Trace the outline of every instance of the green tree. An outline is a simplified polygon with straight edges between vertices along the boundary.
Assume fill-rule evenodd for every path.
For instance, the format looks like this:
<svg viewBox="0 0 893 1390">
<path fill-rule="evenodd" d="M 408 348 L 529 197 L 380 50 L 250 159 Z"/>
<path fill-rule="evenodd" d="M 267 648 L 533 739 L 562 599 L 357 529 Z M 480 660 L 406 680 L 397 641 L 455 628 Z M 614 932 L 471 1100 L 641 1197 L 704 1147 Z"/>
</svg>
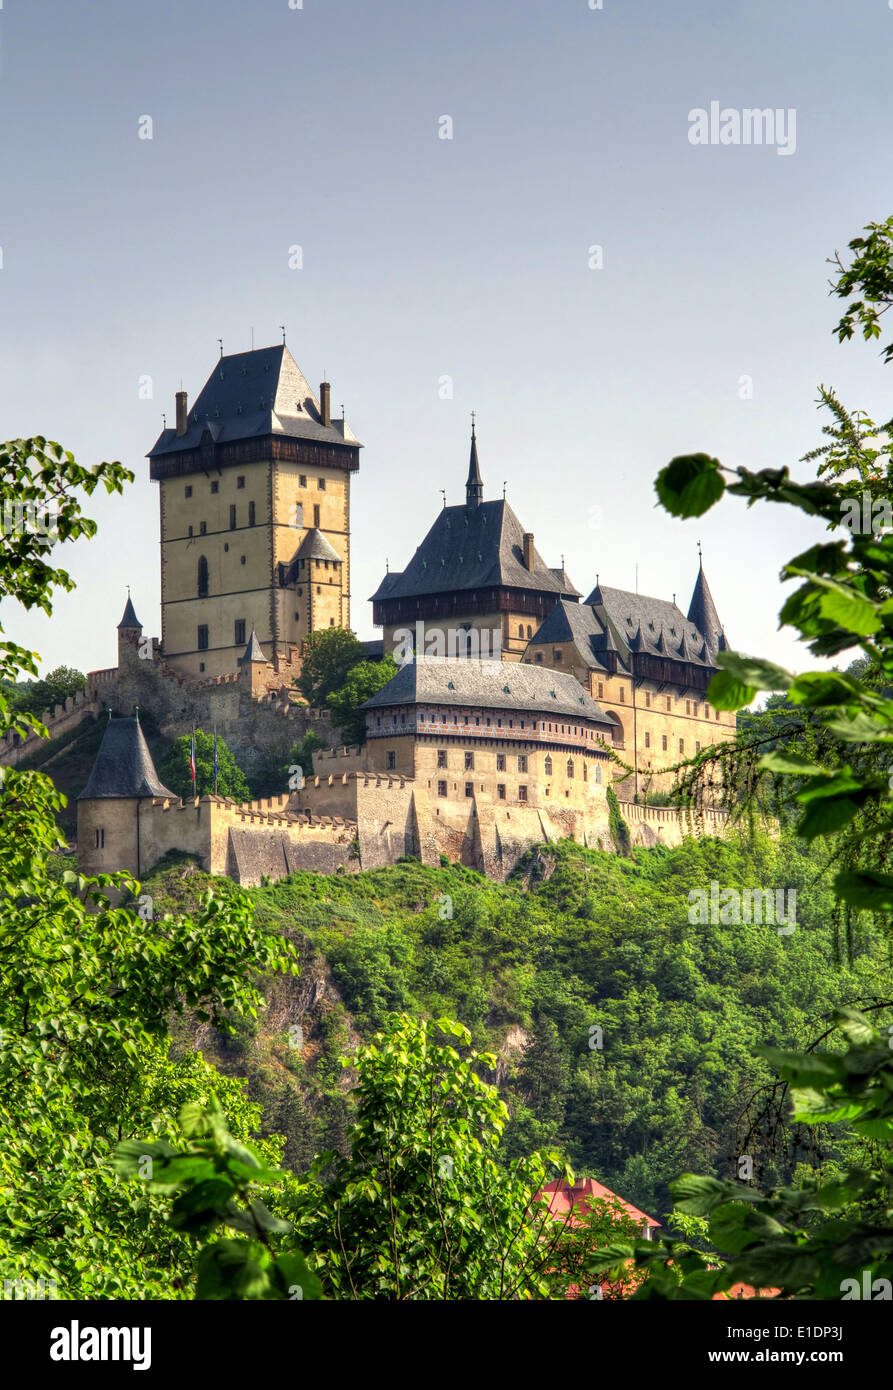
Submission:
<svg viewBox="0 0 893 1390">
<path fill-rule="evenodd" d="M 176 740 L 161 763 L 158 770 L 162 783 L 182 799 L 214 793 L 214 737 L 197 728 L 195 732 L 195 753 L 196 779 L 194 792 L 190 767 L 191 735 L 183 735 Z M 218 736 L 218 795 L 242 802 L 251 799 L 247 780 L 226 743 Z"/>
<path fill-rule="evenodd" d="M 61 703 L 70 696 L 86 688 L 86 678 L 84 674 L 70 667 L 60 665 L 40 680 L 18 685 L 14 699 L 16 708 L 21 711 L 37 714 L 52 710 L 55 705 Z"/>
<path fill-rule="evenodd" d="M 0 767 L 0 1086 L 0 1280 L 54 1279 L 61 1298 L 176 1297 L 191 1277 L 191 1262 L 165 1220 L 163 1200 L 131 1201 L 110 1168 L 112 1146 L 128 1134 L 150 1128 L 163 1137 L 183 1102 L 207 1103 L 212 1072 L 197 1054 L 176 1062 L 169 1057 L 168 1017 L 187 1008 L 223 1029 L 231 1016 L 257 1010 L 259 972 L 296 971 L 295 950 L 273 932 L 255 927 L 249 901 L 236 891 L 222 900 L 208 897 L 197 914 L 153 919 L 152 899 L 142 895 L 138 911 L 110 904 L 110 890 L 138 895 L 141 886 L 126 874 L 87 877 L 50 870 L 55 851 L 64 845 L 53 818 L 65 800 L 42 773 Z M 57 517 L 52 542 L 44 530 L 26 527 L 3 533 L 0 597 L 52 613 L 53 589 L 74 587 L 66 571 L 53 565 L 52 546 L 95 534 L 95 523 L 82 515 L 79 493 L 91 495 L 99 484 L 117 493 L 132 476 L 117 463 L 84 469 L 57 445 L 38 437 L 0 445 L 0 504 L 21 502 Z M 36 675 L 35 655 L 7 641 L 0 645 L 0 735 L 10 730 L 46 732 L 34 715 L 13 710 L 7 691 L 21 673 Z M 257 1111 L 245 1104 L 240 1085 L 217 1078 L 230 1123 L 238 1135 L 257 1125 Z"/>
<path fill-rule="evenodd" d="M 357 744 L 365 742 L 366 724 L 362 704 L 386 685 L 398 673 L 398 666 L 392 655 L 388 654 L 380 661 L 361 661 L 350 669 L 343 684 L 336 690 L 328 695 L 327 702 L 334 724 L 339 730 L 343 742 L 347 744 Z"/>
<path fill-rule="evenodd" d="M 537 1120 L 558 1131 L 564 1120 L 569 1080 L 568 1060 L 555 1023 L 541 1013 L 535 1018 L 530 1036 L 519 1064 L 519 1088 L 526 1098 Z"/>
<path fill-rule="evenodd" d="M 365 659 L 365 648 L 352 631 L 342 628 L 329 628 L 309 634 L 304 643 L 301 675 L 294 682 L 311 706 L 320 707 L 325 705 L 329 696 L 343 686 L 350 670 Z"/>
<path fill-rule="evenodd" d="M 557 1154 L 537 1155 L 500 1167 L 496 1153 L 508 1113 L 495 1088 L 480 1080 L 476 1068 L 494 1066 L 495 1057 L 473 1053 L 462 1059 L 454 1047 L 437 1044 L 438 1032 L 452 1036 L 466 1049 L 470 1040 L 467 1030 L 452 1021 L 420 1022 L 403 1015 L 354 1059 L 359 1076 L 357 1119 L 350 1132 L 350 1158 L 332 1152 L 318 1158 L 313 1180 L 296 1194 L 293 1216 L 297 1237 L 327 1297 L 343 1299 L 525 1299 L 548 1296 L 547 1270 L 563 1225 L 552 1221 L 534 1197 L 546 1182 L 548 1167 L 559 1168 Z M 318 1180 L 324 1165 L 334 1173 L 327 1183 Z"/>
</svg>

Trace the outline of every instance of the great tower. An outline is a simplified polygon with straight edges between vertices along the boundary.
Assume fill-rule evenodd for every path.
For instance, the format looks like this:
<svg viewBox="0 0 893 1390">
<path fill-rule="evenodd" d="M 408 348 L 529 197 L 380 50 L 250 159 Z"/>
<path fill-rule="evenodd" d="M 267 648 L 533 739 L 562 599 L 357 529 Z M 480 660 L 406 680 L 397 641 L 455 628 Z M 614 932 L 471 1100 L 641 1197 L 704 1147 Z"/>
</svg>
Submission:
<svg viewBox="0 0 893 1390">
<path fill-rule="evenodd" d="M 323 381 L 317 398 L 285 344 L 221 357 L 190 410 L 185 390 L 176 394 L 176 427 L 164 429 L 149 454 L 151 478 L 160 484 L 162 645 L 165 659 L 175 668 L 195 677 L 235 673 L 253 628 L 267 657 L 289 658 L 311 631 L 350 625 L 350 477 L 359 467 L 360 444 L 342 418 L 331 418 L 330 385 Z"/>
</svg>

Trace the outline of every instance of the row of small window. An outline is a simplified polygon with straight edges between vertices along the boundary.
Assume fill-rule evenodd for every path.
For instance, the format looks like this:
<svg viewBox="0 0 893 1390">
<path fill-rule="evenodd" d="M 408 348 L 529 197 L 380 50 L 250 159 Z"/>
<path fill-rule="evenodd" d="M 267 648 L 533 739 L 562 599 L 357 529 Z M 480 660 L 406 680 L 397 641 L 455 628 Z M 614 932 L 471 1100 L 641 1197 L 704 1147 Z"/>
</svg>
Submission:
<svg viewBox="0 0 893 1390">
<path fill-rule="evenodd" d="M 448 751 L 440 748 L 437 753 L 437 768 L 448 768 Z M 473 752 L 464 752 L 464 770 L 473 770 L 475 766 L 474 760 L 475 756 Z M 526 773 L 528 769 L 528 755 L 517 755 L 517 771 Z M 507 754 L 496 754 L 496 765 L 497 771 L 505 771 Z M 547 770 L 551 771 L 551 765 Z"/>
<path fill-rule="evenodd" d="M 699 704 L 690 700 L 685 700 L 685 715 L 699 718 Z M 626 691 L 624 686 L 618 686 L 618 702 L 625 703 L 625 697 Z M 652 708 L 652 697 L 650 692 L 645 691 L 645 708 Z M 604 698 L 604 683 L 598 682 L 598 699 Z M 672 710 L 672 696 L 665 696 L 666 708 L 668 712 Z M 710 707 L 705 701 L 703 719 L 710 719 Z M 719 711 L 714 711 L 715 718 L 718 722 L 720 718 Z M 560 660 L 560 656 L 556 652 L 556 658 Z"/>
<path fill-rule="evenodd" d="M 596 735 L 594 731 L 581 726 L 573 726 L 555 723 L 541 719 L 538 726 L 541 732 L 555 732 L 578 737 L 594 739 Z M 419 723 L 438 723 L 438 715 L 436 711 L 427 711 L 423 709 L 419 711 Z M 503 718 L 496 718 L 494 722 L 490 717 L 483 717 L 483 725 L 490 728 L 495 721 L 496 728 L 503 728 Z M 439 717 L 441 726 L 450 723 L 450 716 L 442 713 Z M 470 727 L 472 718 L 468 715 L 462 716 L 463 724 Z M 474 716 L 474 725 L 478 727 L 482 724 L 482 716 Z M 505 723 L 510 730 L 515 727 L 513 718 L 509 718 Z M 453 725 L 459 725 L 460 715 L 451 715 Z M 538 727 L 537 721 L 533 719 L 530 723 L 531 730 L 536 731 Z M 521 719 L 518 726 L 523 730 L 527 728 L 527 721 Z M 381 727 L 381 717 L 376 717 L 376 727 Z"/>
<path fill-rule="evenodd" d="M 644 746 L 646 749 L 651 748 L 651 733 L 646 731 L 644 735 Z M 663 751 L 668 751 L 668 736 L 662 734 L 661 738 Z M 684 738 L 678 738 L 678 750 L 680 754 L 684 753 Z M 695 741 L 695 751 L 698 752 L 701 748 L 701 741 Z"/>
<path fill-rule="evenodd" d="M 517 798 L 519 802 L 528 802 L 528 789 L 526 785 L 522 785 L 517 788 Z M 440 780 L 437 785 L 438 789 L 438 797 L 448 797 L 448 786 L 446 780 Z M 466 798 L 472 798 L 474 794 L 474 784 L 467 781 L 464 785 L 464 793 Z M 506 799 L 506 786 L 502 784 L 497 784 L 497 797 L 502 800 Z"/>
<path fill-rule="evenodd" d="M 238 475 L 236 481 L 237 489 L 244 489 L 246 485 L 246 479 L 245 475 Z M 211 480 L 210 485 L 210 490 L 211 494 L 219 494 L 219 480 Z M 317 490 L 326 490 L 326 479 L 322 477 L 317 479 Z M 193 497 L 193 485 L 185 485 L 185 496 L 187 499 Z M 299 480 L 299 486 L 303 487 L 307 487 L 307 479 L 306 475 L 300 475 Z"/>
<path fill-rule="evenodd" d="M 237 508 L 235 504 L 231 504 L 229 511 L 229 529 L 234 530 L 238 528 L 237 513 Z M 256 512 L 255 503 L 251 500 L 248 507 L 248 525 L 252 527 L 256 525 Z M 199 535 L 203 536 L 207 534 L 207 524 L 204 520 L 199 523 Z M 194 527 L 190 524 L 188 527 L 188 537 L 194 536 Z"/>
<path fill-rule="evenodd" d="M 234 645 L 245 646 L 247 639 L 245 618 L 234 621 Z M 197 650 L 209 650 L 209 625 L 199 625 L 197 629 Z"/>
</svg>

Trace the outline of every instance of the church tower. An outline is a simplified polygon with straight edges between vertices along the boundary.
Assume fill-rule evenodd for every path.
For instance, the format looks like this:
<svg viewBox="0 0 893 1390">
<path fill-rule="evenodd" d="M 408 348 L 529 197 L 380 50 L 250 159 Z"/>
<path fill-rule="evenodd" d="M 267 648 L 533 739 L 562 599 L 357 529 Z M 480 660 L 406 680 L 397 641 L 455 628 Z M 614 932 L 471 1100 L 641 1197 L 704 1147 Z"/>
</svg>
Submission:
<svg viewBox="0 0 893 1390">
<path fill-rule="evenodd" d="M 167 663 L 186 674 L 198 677 L 237 673 L 251 631 L 269 657 L 289 659 L 312 630 L 350 626 L 350 477 L 359 467 L 360 444 L 341 417 L 332 419 L 329 382 L 323 382 L 317 399 L 285 344 L 221 357 L 190 411 L 185 390 L 176 393 L 176 426 L 164 429 L 149 454 L 151 478 L 159 483 L 161 548 L 162 650 Z"/>
</svg>

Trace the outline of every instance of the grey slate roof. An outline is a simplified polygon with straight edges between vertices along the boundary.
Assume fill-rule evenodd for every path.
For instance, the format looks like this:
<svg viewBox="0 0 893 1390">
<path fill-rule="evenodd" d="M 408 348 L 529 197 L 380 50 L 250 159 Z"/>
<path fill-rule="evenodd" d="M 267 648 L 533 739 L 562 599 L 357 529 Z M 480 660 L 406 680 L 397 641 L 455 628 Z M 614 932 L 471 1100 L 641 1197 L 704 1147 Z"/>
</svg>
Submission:
<svg viewBox="0 0 893 1390">
<path fill-rule="evenodd" d="M 700 566 L 688 612 L 688 619 L 703 635 L 712 654 L 728 649 L 722 626 L 702 566 Z"/>
<path fill-rule="evenodd" d="M 429 658 L 406 663 L 391 681 L 361 706 L 370 709 L 409 704 L 461 705 L 500 710 L 521 711 L 572 717 L 613 727 L 614 722 L 571 674 L 525 663 L 467 659 Z"/>
<path fill-rule="evenodd" d="M 118 630 L 127 629 L 140 629 L 141 631 L 142 626 L 135 613 L 129 594 L 122 619 L 118 625 Z"/>
<path fill-rule="evenodd" d="M 261 647 L 254 628 L 252 627 L 251 633 L 243 656 L 239 659 L 239 663 L 259 662 L 268 664 L 268 660 Z"/>
<path fill-rule="evenodd" d="M 137 719 L 133 718 L 110 719 L 104 734 L 86 786 L 77 799 L 82 800 L 114 798 L 125 799 L 156 797 L 179 799 L 160 783 L 148 746 Z"/>
<path fill-rule="evenodd" d="M 304 537 L 297 552 L 296 558 L 315 558 L 333 560 L 340 563 L 342 558 L 318 528 L 311 528 Z"/>
<path fill-rule="evenodd" d="M 225 356 L 220 359 L 188 414 L 188 427 L 184 436 L 177 436 L 175 429 L 165 428 L 149 453 L 150 458 L 197 446 L 207 428 L 214 441 L 228 442 L 273 434 L 330 444 L 362 446 L 343 421 L 334 422 L 327 427 L 322 425 L 319 401 L 285 345 L 281 345 Z"/>
<path fill-rule="evenodd" d="M 523 562 L 523 527 L 507 502 L 503 499 L 472 506 L 461 505 L 444 508 L 402 573 L 386 575 L 372 600 L 391 599 L 446 592 L 501 587 L 550 592 L 558 596 L 569 592 L 565 585 L 534 550 L 534 569 L 528 572 Z"/>
<path fill-rule="evenodd" d="M 682 612 L 675 603 L 598 584 L 585 601 L 586 605 L 594 608 L 605 629 L 606 650 L 612 641 L 620 653 L 635 652 L 682 661 L 711 668 L 716 666 L 703 634 Z"/>
<path fill-rule="evenodd" d="M 593 608 L 563 599 L 559 599 L 539 627 L 531 640 L 531 646 L 572 642 L 589 668 L 602 671 L 607 669 L 597 653 L 605 650 L 605 629 Z"/>
</svg>

